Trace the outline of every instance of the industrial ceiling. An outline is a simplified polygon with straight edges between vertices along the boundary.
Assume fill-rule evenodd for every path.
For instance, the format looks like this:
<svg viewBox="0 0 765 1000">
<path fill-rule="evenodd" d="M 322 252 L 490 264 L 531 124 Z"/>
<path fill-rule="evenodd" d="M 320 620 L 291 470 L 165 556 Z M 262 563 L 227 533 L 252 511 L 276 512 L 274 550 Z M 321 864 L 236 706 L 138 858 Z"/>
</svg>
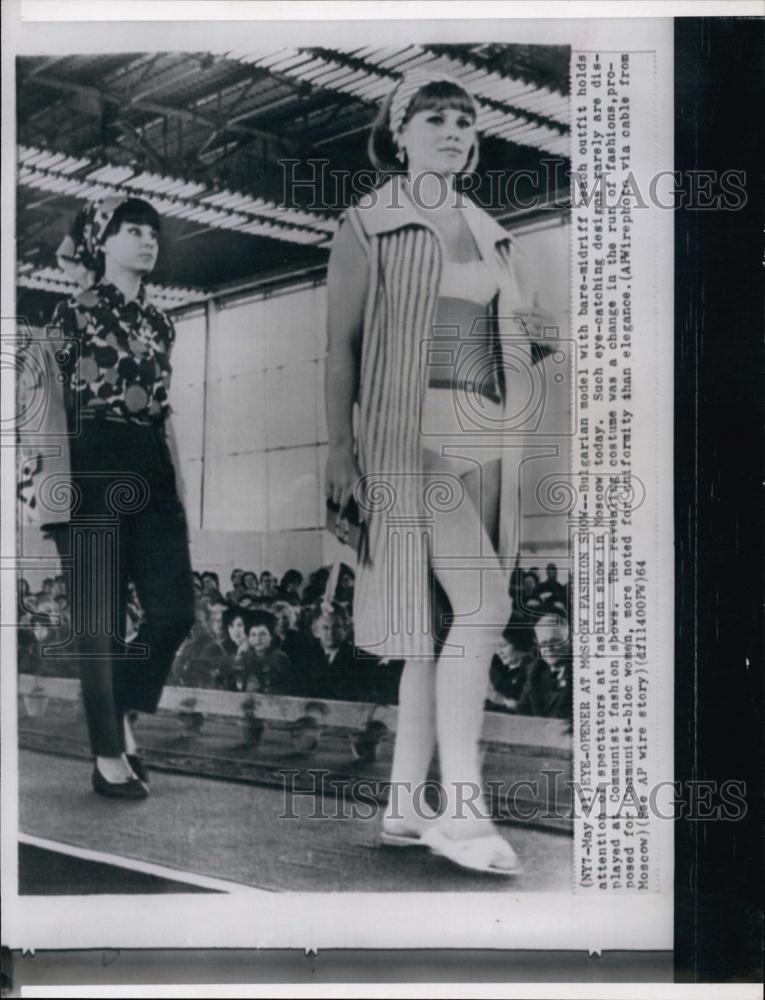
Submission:
<svg viewBox="0 0 765 1000">
<path fill-rule="evenodd" d="M 28 313 L 43 312 L 70 289 L 55 262 L 55 250 L 83 199 L 124 190 L 151 200 L 163 217 L 163 249 L 151 289 L 159 304 L 172 309 L 259 277 L 324 268 L 337 215 L 351 198 L 345 187 L 323 183 L 317 200 L 317 179 L 371 169 L 366 153 L 369 130 L 381 102 L 402 72 L 415 67 L 444 70 L 464 82 L 479 102 L 482 152 L 479 174 L 502 171 L 548 178 L 546 200 L 564 197 L 569 144 L 569 52 L 566 47 L 490 44 L 348 48 L 306 48 L 221 54 L 172 52 L 21 58 L 17 62 L 18 156 L 17 252 L 19 296 Z M 505 199 L 491 209 L 505 219 L 517 209 Z M 314 179 L 313 186 L 291 182 Z"/>
</svg>

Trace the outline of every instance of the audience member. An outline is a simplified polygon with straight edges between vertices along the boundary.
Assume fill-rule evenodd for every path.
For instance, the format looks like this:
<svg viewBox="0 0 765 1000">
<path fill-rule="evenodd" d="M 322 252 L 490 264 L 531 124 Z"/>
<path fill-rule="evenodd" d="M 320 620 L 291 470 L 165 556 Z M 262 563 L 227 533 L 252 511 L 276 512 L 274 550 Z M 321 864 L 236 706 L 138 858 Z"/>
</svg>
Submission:
<svg viewBox="0 0 765 1000">
<path fill-rule="evenodd" d="M 300 597 L 304 577 L 297 569 L 288 569 L 278 583 L 270 571 L 233 570 L 225 600 L 220 594 L 218 574 L 211 570 L 194 571 L 196 622 L 177 654 L 173 672 L 177 685 L 211 687 L 313 698 L 344 699 L 390 704 L 396 703 L 402 663 L 382 661 L 356 649 L 353 639 L 353 569 L 342 563 L 333 596 L 325 593 L 331 568 L 322 567 L 311 573 Z M 491 686 L 487 705 L 507 711 L 571 718 L 572 670 L 567 618 L 568 588 L 559 582 L 556 564 L 548 563 L 543 584 L 532 570 L 514 569 L 508 587 L 515 608 L 490 667 Z M 41 643 L 58 641 L 70 632 L 70 610 L 64 575 L 44 579 L 41 590 L 34 594 L 26 578 L 18 578 L 19 670 L 68 676 L 72 666 L 55 658 L 40 657 Z M 126 636 L 134 636 L 144 615 L 134 586 L 130 584 Z"/>
<path fill-rule="evenodd" d="M 230 670 L 229 655 L 223 647 L 224 638 L 222 620 L 223 610 L 219 605 L 209 608 L 203 599 L 197 602 L 195 610 L 195 623 L 189 635 L 180 648 L 175 658 L 172 674 L 178 685 L 190 687 L 221 687 Z"/>
<path fill-rule="evenodd" d="M 310 575 L 308 583 L 304 589 L 303 594 L 303 603 L 312 605 L 317 601 L 324 597 L 327 584 L 330 574 L 330 568 L 323 567 Z"/>
<path fill-rule="evenodd" d="M 543 613 L 542 604 L 537 595 L 538 579 L 535 574 L 528 572 L 522 576 L 521 590 L 514 604 L 514 616 L 523 617 L 528 624 L 532 624 Z"/>
<path fill-rule="evenodd" d="M 222 625 L 225 630 L 225 634 L 222 643 L 223 647 L 231 656 L 235 656 L 246 642 L 247 638 L 246 621 L 246 613 L 238 606 L 224 608 L 222 615 Z"/>
<path fill-rule="evenodd" d="M 236 665 L 243 682 L 242 690 L 270 694 L 289 694 L 291 668 L 290 661 L 282 651 L 272 646 L 274 631 L 274 617 L 266 612 L 252 612 L 247 623 L 247 645 L 237 656 Z"/>
<path fill-rule="evenodd" d="M 308 661 L 314 653 L 314 646 L 316 641 L 309 629 L 300 626 L 301 609 L 287 600 L 274 602 L 271 609 L 275 619 L 275 625 L 274 646 L 280 649 L 288 658 L 292 666 L 293 675 L 302 669 L 301 665 Z"/>
<path fill-rule="evenodd" d="M 54 645 L 60 640 L 59 629 L 48 615 L 34 613 L 31 617 L 29 627 L 23 630 L 26 634 L 23 641 L 18 643 L 18 669 L 20 673 L 44 676 L 72 677 L 77 675 L 76 664 L 55 655 Z M 48 647 L 48 654 L 43 656 L 43 650 Z"/>
<path fill-rule="evenodd" d="M 303 576 L 297 569 L 288 569 L 281 580 L 279 588 L 279 596 L 284 599 L 291 598 L 295 598 L 299 600 L 299 592 L 303 582 Z"/>
<path fill-rule="evenodd" d="M 542 716 L 546 715 L 552 688 L 550 667 L 540 658 L 534 628 L 520 621 L 508 624 L 503 633 L 502 639 L 490 667 L 490 689 L 489 700 L 492 705 L 518 714 Z"/>
<path fill-rule="evenodd" d="M 569 626 L 565 617 L 558 613 L 542 615 L 536 626 L 536 630 L 541 658 L 549 665 L 551 682 L 550 694 L 545 714 L 562 719 L 570 719 L 572 715 L 572 663 Z"/>
<path fill-rule="evenodd" d="M 565 588 L 558 582 L 557 577 L 558 572 L 557 567 L 554 563 L 548 563 L 546 569 L 546 579 L 538 587 L 536 596 L 537 596 L 545 609 L 550 608 L 557 604 L 565 608 L 566 601 L 565 599 L 566 595 Z"/>
<path fill-rule="evenodd" d="M 203 593 L 210 605 L 217 603 L 220 604 L 225 604 L 219 588 L 219 578 L 217 573 L 210 571 L 206 571 L 202 573 L 202 579 Z"/>
<path fill-rule="evenodd" d="M 268 570 L 264 570 L 260 576 L 260 589 L 262 597 L 269 601 L 275 596 L 276 586 L 276 582 L 274 576 Z"/>
<path fill-rule="evenodd" d="M 246 591 L 243 581 L 244 571 L 240 568 L 236 568 L 231 572 L 230 580 L 232 589 L 227 592 L 225 596 L 226 602 L 230 605 L 237 605 Z"/>
</svg>

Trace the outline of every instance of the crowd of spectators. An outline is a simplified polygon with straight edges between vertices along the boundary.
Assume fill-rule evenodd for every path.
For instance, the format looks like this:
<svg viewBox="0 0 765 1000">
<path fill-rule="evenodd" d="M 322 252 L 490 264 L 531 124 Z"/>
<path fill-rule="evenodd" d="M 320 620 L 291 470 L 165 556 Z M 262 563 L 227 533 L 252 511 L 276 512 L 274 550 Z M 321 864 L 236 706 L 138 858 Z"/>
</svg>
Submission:
<svg viewBox="0 0 765 1000">
<path fill-rule="evenodd" d="M 402 664 L 373 657 L 355 649 L 352 629 L 353 571 L 344 565 L 339 572 L 333 595 L 326 595 L 329 568 L 319 569 L 306 582 L 298 571 L 291 568 L 279 581 L 267 569 L 260 573 L 239 569 L 232 571 L 229 588 L 224 595 L 218 575 L 210 570 L 195 574 L 196 622 L 175 658 L 172 682 L 178 685 L 316 698 L 368 701 L 390 704 L 396 700 Z"/>
<path fill-rule="evenodd" d="M 291 568 L 278 580 L 271 572 L 234 569 L 224 594 L 218 574 L 210 570 L 194 573 L 195 623 L 176 655 L 169 683 L 180 686 L 210 688 L 232 691 L 395 704 L 403 662 L 375 658 L 355 648 L 353 633 L 353 570 L 343 564 L 332 595 L 327 593 L 330 568 L 320 568 L 305 581 L 301 573 Z M 569 718 L 571 713 L 571 662 L 568 587 L 558 582 L 556 565 L 548 563 L 543 580 L 536 568 L 514 572 L 510 586 L 514 609 L 492 661 L 486 703 L 487 709 L 523 714 Z M 42 591 L 33 594 L 25 579 L 19 582 L 19 669 L 24 673 L 77 676 L 76 663 L 64 655 L 41 656 L 41 647 L 63 641 L 70 632 L 69 604 L 64 576 L 44 580 Z M 126 639 L 136 637 L 142 620 L 141 605 L 132 586 L 127 604 Z"/>
</svg>

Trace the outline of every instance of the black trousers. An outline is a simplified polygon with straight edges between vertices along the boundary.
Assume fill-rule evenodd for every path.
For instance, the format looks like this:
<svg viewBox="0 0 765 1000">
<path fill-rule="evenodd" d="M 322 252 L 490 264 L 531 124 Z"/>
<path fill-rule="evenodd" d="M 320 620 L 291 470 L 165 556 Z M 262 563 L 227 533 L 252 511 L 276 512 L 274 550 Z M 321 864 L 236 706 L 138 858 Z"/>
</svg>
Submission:
<svg viewBox="0 0 765 1000">
<path fill-rule="evenodd" d="M 177 649 L 194 622 L 194 601 L 186 516 L 177 494 L 174 469 L 162 428 L 83 418 L 81 431 L 70 439 L 74 505 L 70 522 L 53 530 L 69 587 L 72 624 L 71 641 L 79 663 L 82 692 L 92 753 L 98 756 L 118 756 L 124 752 L 124 715 L 131 710 L 155 712 Z M 133 582 L 145 615 L 136 637 L 126 642 L 126 612 L 129 580 Z"/>
</svg>

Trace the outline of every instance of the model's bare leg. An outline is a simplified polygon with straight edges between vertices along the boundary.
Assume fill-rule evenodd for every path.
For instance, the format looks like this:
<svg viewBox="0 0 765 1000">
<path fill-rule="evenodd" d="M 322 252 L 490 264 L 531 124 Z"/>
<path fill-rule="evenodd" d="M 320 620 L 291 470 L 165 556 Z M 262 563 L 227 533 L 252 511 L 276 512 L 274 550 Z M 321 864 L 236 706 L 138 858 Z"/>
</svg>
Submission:
<svg viewBox="0 0 765 1000">
<path fill-rule="evenodd" d="M 435 717 L 435 682 L 436 666 L 433 660 L 411 660 L 406 663 L 400 681 L 396 736 L 391 777 L 391 793 L 383 824 L 386 832 L 403 835 L 421 832 L 431 811 L 424 800 L 423 789 L 434 752 L 436 740 Z"/>
<path fill-rule="evenodd" d="M 481 761 L 480 742 L 490 663 L 511 611 L 508 593 L 508 574 L 497 557 L 482 518 L 490 490 L 496 488 L 491 475 L 497 471 L 491 466 L 462 479 L 466 488 L 463 500 L 452 509 L 437 516 L 435 570 L 452 606 L 455 620 L 447 636 L 447 645 L 436 665 L 436 723 L 440 765 L 446 807 L 441 817 L 442 829 L 453 839 L 495 834 L 481 789 Z M 436 463 L 429 461 L 429 470 L 436 478 L 439 473 L 453 474 L 447 459 Z M 458 557 L 464 565 L 448 568 L 437 565 L 439 558 Z M 470 569 L 470 559 L 477 561 Z"/>
</svg>

